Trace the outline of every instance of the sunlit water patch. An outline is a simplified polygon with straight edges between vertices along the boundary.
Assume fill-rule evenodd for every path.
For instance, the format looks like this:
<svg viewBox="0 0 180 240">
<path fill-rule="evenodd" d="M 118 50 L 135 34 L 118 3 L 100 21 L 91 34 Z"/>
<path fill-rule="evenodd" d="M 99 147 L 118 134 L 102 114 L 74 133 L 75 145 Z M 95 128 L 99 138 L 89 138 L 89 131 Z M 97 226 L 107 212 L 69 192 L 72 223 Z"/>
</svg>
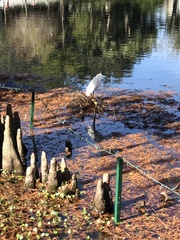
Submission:
<svg viewBox="0 0 180 240">
<path fill-rule="evenodd" d="M 1 52 L 0 63 L 0 82 L 10 87 L 18 86 L 38 89 L 41 87 L 47 89 L 67 86 L 75 89 L 79 88 L 84 90 L 88 83 L 97 73 L 101 72 L 107 76 L 105 80 L 102 84 L 102 87 L 115 87 L 127 89 L 149 90 L 158 91 L 160 90 L 167 91 L 171 90 L 176 96 L 180 90 L 180 77 L 179 66 L 180 62 L 179 25 L 179 1 L 173 5 L 173 1 L 151 1 L 150 6 L 148 1 L 142 4 L 138 2 L 134 5 L 134 1 L 128 1 L 124 2 L 123 1 L 107 1 L 103 3 L 99 1 L 88 3 L 85 0 L 77 4 L 76 1 L 56 2 L 51 1 L 42 5 L 38 2 L 26 8 L 22 6 L 7 9 L 7 12 L 0 11 L 1 16 L 0 29 L 0 48 Z"/>
</svg>

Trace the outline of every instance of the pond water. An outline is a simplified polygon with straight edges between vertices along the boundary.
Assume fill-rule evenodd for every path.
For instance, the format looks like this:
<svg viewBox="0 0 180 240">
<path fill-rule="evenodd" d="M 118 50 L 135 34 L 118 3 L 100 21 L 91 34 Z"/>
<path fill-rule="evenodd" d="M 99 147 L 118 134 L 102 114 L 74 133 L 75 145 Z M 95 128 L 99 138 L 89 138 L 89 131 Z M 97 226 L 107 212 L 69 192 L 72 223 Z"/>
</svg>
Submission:
<svg viewBox="0 0 180 240">
<path fill-rule="evenodd" d="M 68 86 L 84 90 L 90 79 L 101 71 L 106 77 L 101 88 L 116 87 L 126 89 L 151 90 L 156 91 L 173 91 L 179 100 L 180 96 L 180 0 L 148 0 L 144 1 L 136 0 L 111 0 L 101 1 L 96 0 L 90 1 L 84 0 L 80 1 L 72 0 L 48 1 L 46 3 L 35 1 L 28 1 L 26 6 L 22 0 L 10 2 L 6 7 L 1 6 L 0 13 L 0 83 L 6 86 L 41 87 L 47 89 Z"/>
</svg>

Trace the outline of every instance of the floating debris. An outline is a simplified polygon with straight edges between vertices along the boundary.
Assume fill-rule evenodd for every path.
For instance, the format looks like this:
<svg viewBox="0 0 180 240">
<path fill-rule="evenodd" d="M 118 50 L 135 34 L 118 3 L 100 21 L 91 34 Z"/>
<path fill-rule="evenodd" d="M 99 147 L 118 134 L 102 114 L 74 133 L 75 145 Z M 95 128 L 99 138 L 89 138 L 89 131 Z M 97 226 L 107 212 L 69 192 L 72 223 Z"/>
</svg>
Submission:
<svg viewBox="0 0 180 240">
<path fill-rule="evenodd" d="M 72 150 L 73 150 L 71 141 L 70 140 L 66 140 L 65 143 L 65 147 L 66 157 L 69 158 L 72 156 Z"/>
<path fill-rule="evenodd" d="M 136 203 L 136 208 L 140 214 L 145 214 L 146 213 L 145 206 L 145 201 L 143 200 L 139 201 Z"/>
<path fill-rule="evenodd" d="M 164 191 L 159 194 L 161 195 L 160 199 L 162 207 L 167 207 L 172 205 L 174 201 L 174 198 L 170 196 Z"/>
</svg>

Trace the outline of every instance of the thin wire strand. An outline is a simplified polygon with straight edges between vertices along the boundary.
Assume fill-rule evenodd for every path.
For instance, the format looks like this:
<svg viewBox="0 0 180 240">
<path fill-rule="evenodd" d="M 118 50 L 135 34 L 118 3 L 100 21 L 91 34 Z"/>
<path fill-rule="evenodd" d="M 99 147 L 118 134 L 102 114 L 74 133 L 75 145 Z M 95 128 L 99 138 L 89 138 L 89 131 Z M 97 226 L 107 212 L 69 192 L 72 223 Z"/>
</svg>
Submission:
<svg viewBox="0 0 180 240">
<path fill-rule="evenodd" d="M 0 84 L 0 88 L 2 89 L 15 90 L 17 93 L 17 91 L 21 91 L 22 90 L 27 91 L 27 89 L 23 89 L 16 87 L 7 87 L 3 84 Z"/>
</svg>

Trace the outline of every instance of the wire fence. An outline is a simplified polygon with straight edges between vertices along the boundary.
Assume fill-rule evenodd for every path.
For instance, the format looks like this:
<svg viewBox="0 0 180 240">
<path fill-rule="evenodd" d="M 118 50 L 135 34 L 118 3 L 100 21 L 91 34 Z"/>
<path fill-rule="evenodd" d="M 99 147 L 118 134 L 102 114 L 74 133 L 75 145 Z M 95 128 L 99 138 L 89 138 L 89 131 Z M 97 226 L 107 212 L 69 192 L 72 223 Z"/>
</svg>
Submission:
<svg viewBox="0 0 180 240">
<path fill-rule="evenodd" d="M 73 130 L 72 128 L 68 127 L 65 126 L 65 120 L 62 120 L 53 113 L 43 101 L 42 99 L 38 98 L 43 104 L 46 110 L 52 114 L 58 121 L 59 122 L 66 127 L 67 130 L 77 136 L 83 141 L 84 141 L 88 144 L 92 146 L 97 150 L 99 150 L 107 153 L 112 156 L 117 157 L 119 151 L 118 151 L 114 153 L 110 150 L 105 149 L 101 146 L 97 146 L 97 145 L 91 142 L 86 138 L 83 137 L 80 133 Z M 165 188 L 176 195 L 180 198 L 180 194 L 175 191 L 159 181 L 151 176 L 146 172 L 141 169 L 140 168 L 140 167 L 133 164 L 123 157 L 122 157 L 124 162 L 129 165 L 133 168 L 137 170 L 138 172 L 154 182 L 160 185 L 160 186 Z"/>
<path fill-rule="evenodd" d="M 114 153 L 110 150 L 108 150 L 99 145 L 99 146 L 93 143 L 86 138 L 81 135 L 81 133 L 75 131 L 70 127 L 68 127 L 65 125 L 66 121 L 56 116 L 56 115 L 53 111 L 49 109 L 48 105 L 36 94 L 36 100 L 40 100 L 44 106 L 46 111 L 47 111 L 53 115 L 53 117 L 67 129 L 67 131 L 72 133 L 78 137 L 83 141 L 95 148 L 97 150 L 103 151 L 104 152 L 108 154 L 117 158 L 119 151 L 118 151 Z M 161 186 L 161 188 L 164 188 L 176 195 L 179 199 L 180 197 L 180 193 L 179 193 L 174 190 L 176 188 L 171 188 L 164 184 L 159 181 L 140 168 L 140 167 L 135 165 L 122 156 L 123 160 L 125 163 L 133 168 L 137 171 L 142 175 L 151 180 L 155 183 Z M 18 91 L 32 91 L 28 89 L 18 88 L 5 87 L 1 85 L 0 84 L 0 88 L 8 89 Z"/>
</svg>

